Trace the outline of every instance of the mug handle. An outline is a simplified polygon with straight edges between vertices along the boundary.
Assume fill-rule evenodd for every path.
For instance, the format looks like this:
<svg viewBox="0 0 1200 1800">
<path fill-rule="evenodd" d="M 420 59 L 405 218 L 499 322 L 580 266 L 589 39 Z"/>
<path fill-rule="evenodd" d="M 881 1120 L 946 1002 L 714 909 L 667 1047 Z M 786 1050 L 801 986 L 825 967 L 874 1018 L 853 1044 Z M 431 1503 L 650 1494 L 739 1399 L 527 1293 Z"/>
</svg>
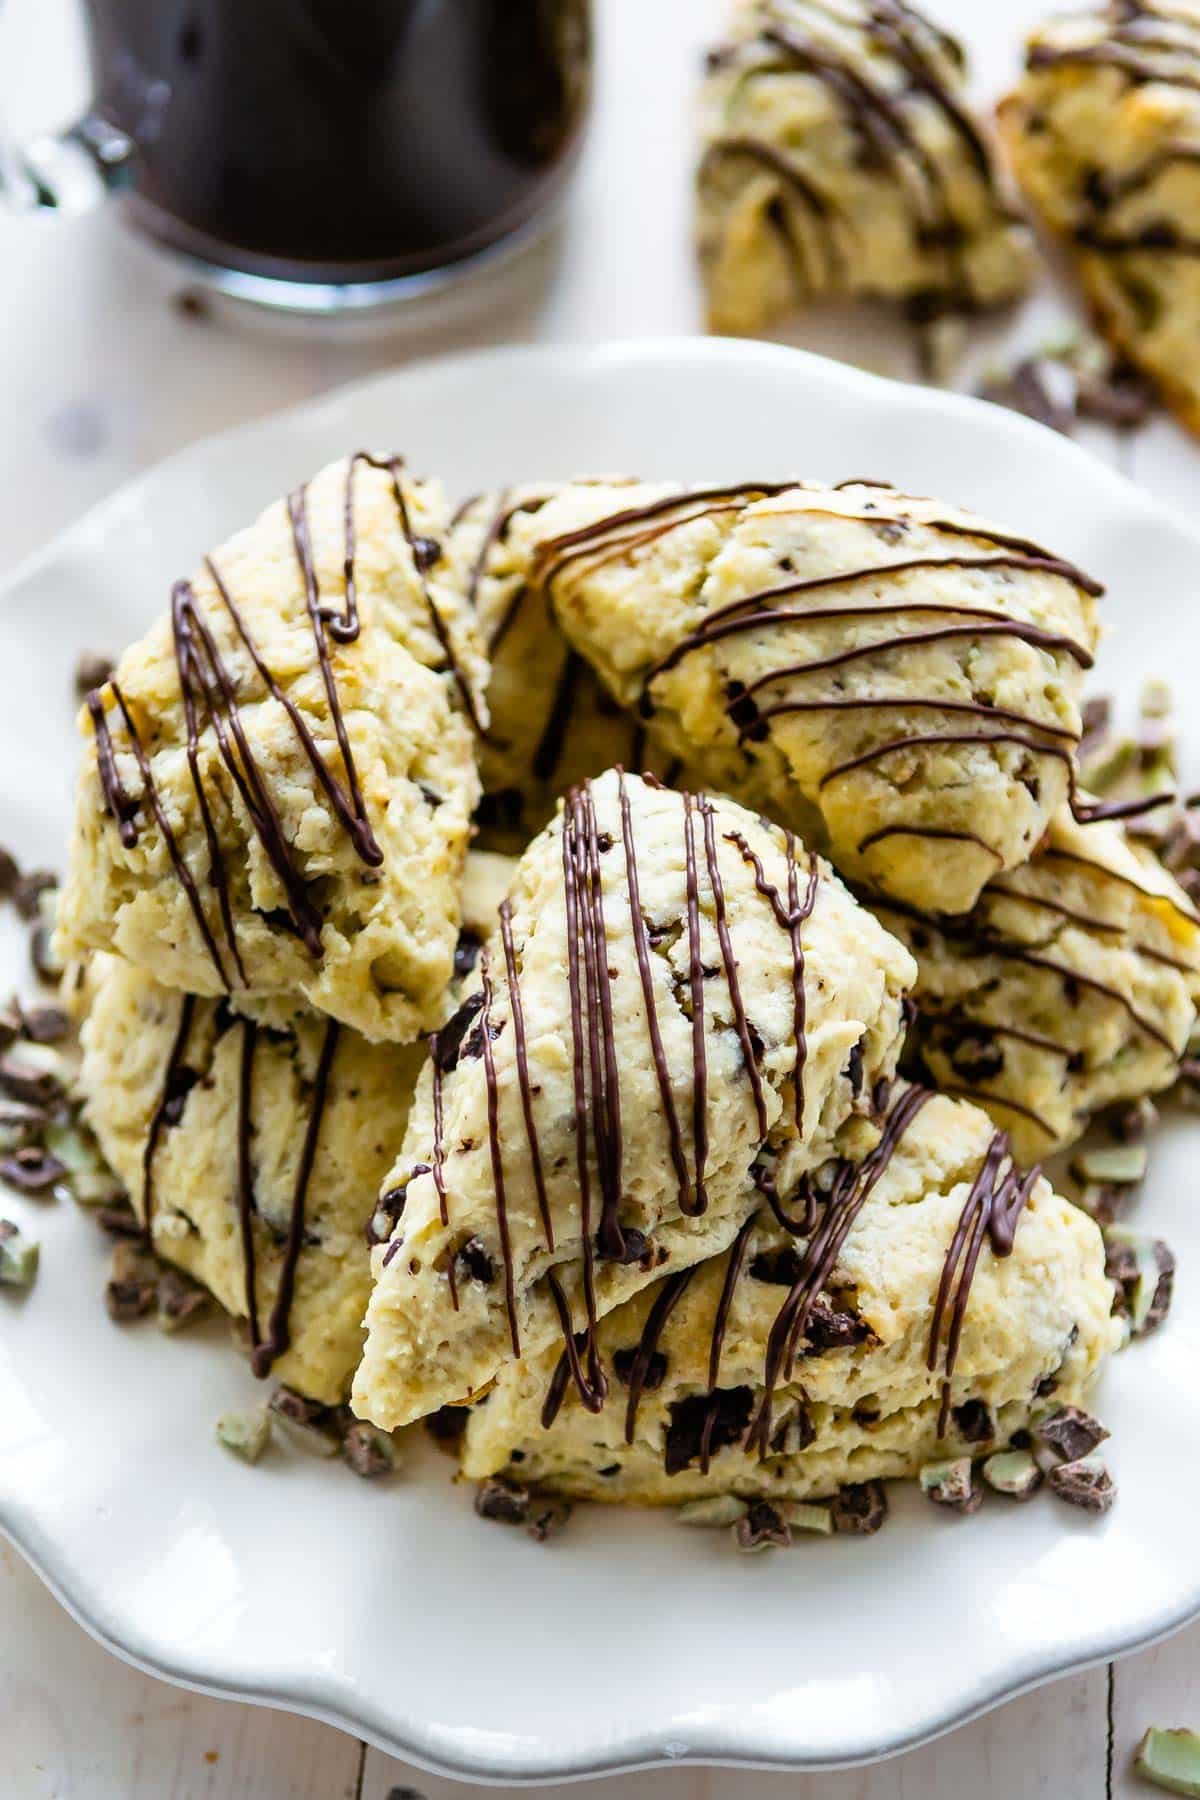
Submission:
<svg viewBox="0 0 1200 1800">
<path fill-rule="evenodd" d="M 0 129 L 0 205 L 21 212 L 58 211 L 69 215 L 92 210 L 112 192 L 130 185 L 135 155 L 134 141 L 111 122 L 91 112 L 59 133 L 38 135 L 19 146 L 12 144 Z"/>
</svg>

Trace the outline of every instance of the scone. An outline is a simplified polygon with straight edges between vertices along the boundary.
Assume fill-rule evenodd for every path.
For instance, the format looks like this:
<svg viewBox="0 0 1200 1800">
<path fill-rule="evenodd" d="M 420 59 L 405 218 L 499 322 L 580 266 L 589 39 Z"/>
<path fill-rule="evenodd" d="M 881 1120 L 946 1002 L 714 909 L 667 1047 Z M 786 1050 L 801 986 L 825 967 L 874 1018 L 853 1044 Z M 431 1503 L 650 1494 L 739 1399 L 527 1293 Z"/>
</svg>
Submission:
<svg viewBox="0 0 1200 1800">
<path fill-rule="evenodd" d="M 569 504 L 572 519 L 581 523 L 612 511 L 621 498 L 622 484 L 578 481 L 567 484 L 540 484 L 475 496 L 457 512 L 447 546 L 450 563 L 476 616 L 491 670 L 487 694 L 489 725 L 479 741 L 479 764 L 484 793 L 476 819 L 483 842 L 519 852 L 552 815 L 560 793 L 616 764 L 638 773 L 650 771 L 675 786 L 680 773 L 679 761 L 648 744 L 645 727 L 618 705 L 582 657 L 566 643 L 542 593 L 530 585 L 530 572 L 542 537 L 546 506 L 552 502 L 551 519 Z M 649 491 L 670 492 L 666 484 Z"/>
<path fill-rule="evenodd" d="M 896 1084 L 889 1097 L 880 1142 L 864 1159 L 830 1169 L 813 1224 L 792 1237 L 764 1212 L 746 1222 L 730 1251 L 655 1284 L 606 1316 L 598 1330 L 599 1355 L 610 1382 L 607 1404 L 596 1414 L 579 1404 L 555 1347 L 502 1369 L 492 1392 L 468 1414 L 462 1468 L 473 1478 L 502 1472 L 524 1483 L 599 1500 L 671 1505 L 714 1493 L 789 1500 L 834 1495 L 843 1485 L 914 1474 L 933 1458 L 998 1450 L 1041 1409 L 1082 1401 L 1118 1336 L 1099 1229 L 1037 1175 L 1019 1176 L 987 1116 L 972 1106 Z"/>
<path fill-rule="evenodd" d="M 1163 6 L 1116 0 L 1048 21 L 1029 38 L 1024 76 L 998 109 L 1002 135 L 1021 187 L 1048 229 L 1066 247 L 1101 329 L 1123 354 L 1155 382 L 1167 402 L 1193 431 L 1200 430 L 1200 7 L 1195 0 L 1174 0 Z"/>
<path fill-rule="evenodd" d="M 902 304 L 916 320 L 995 307 L 1024 291 L 1032 268 L 1028 233 L 998 190 L 990 148 L 967 99 L 961 46 L 907 5 L 847 0 L 834 9 L 818 0 L 739 0 L 728 41 L 710 55 L 704 94 L 697 230 L 711 328 L 753 334 L 808 300 L 864 295 Z"/>
<path fill-rule="evenodd" d="M 207 1286 L 230 1314 L 248 1321 L 254 1367 L 327 1404 L 344 1399 L 362 1348 L 362 1320 L 371 1286 L 367 1230 L 374 1196 L 401 1143 L 423 1052 L 419 1046 L 370 1045 L 361 1035 L 299 1007 L 287 1023 L 262 1024 L 236 1015 L 227 1001 L 173 994 L 144 971 L 111 957 L 95 958 L 90 1009 L 81 1033 L 85 1118 L 143 1221 L 149 1222 L 154 1250 Z"/>
<path fill-rule="evenodd" d="M 562 812 L 521 857 L 500 932 L 457 1012 L 434 1040 L 399 1161 L 384 1188 L 399 1221 L 390 1243 L 375 1250 L 366 1353 L 354 1384 L 354 1409 L 386 1429 L 483 1391 L 505 1361 L 567 1337 L 575 1381 L 594 1404 L 599 1383 L 593 1349 L 597 1319 L 657 1277 L 722 1251 L 767 1194 L 787 1198 L 829 1153 L 835 1134 L 853 1112 L 869 1112 L 873 1087 L 894 1068 L 903 993 L 915 973 L 911 958 L 849 894 L 831 870 L 789 836 L 725 800 L 708 800 L 611 772 L 567 796 Z"/>
<path fill-rule="evenodd" d="M 459 925 L 459 886 L 478 785 L 470 721 L 487 717 L 476 627 L 456 586 L 438 573 L 448 515 L 440 491 L 406 480 L 399 467 L 358 456 L 332 465 L 207 559 L 190 583 L 176 583 L 169 612 L 123 656 L 111 681 L 89 696 L 80 721 L 85 743 L 69 874 L 59 912 L 59 948 L 64 957 L 96 949 L 117 952 L 170 987 L 200 994 L 295 994 L 373 1039 L 407 1040 L 441 1021 Z"/>
<path fill-rule="evenodd" d="M 1067 1146 L 1083 1133 L 1092 1112 L 1163 1089 L 1174 1081 L 1193 1025 L 1200 991 L 1200 920 L 1178 886 L 1149 853 L 1136 850 L 1114 822 L 1078 825 L 1064 808 L 1031 862 L 988 884 L 970 916 L 946 921 L 881 901 L 876 908 L 882 921 L 908 944 L 917 960 L 915 1047 L 930 1078 L 943 1090 L 971 1097 L 1009 1131 L 1018 1157 L 1027 1162 Z"/>
<path fill-rule="evenodd" d="M 763 809 L 829 855 L 841 871 L 920 907 L 966 912 L 989 876 L 1027 861 L 1054 811 L 1073 790 L 1081 681 L 1096 645 L 1098 585 L 1064 560 L 953 506 L 860 481 L 835 487 L 751 485 L 657 500 L 630 489 L 622 510 L 607 520 L 570 527 L 543 545 L 537 572 L 567 636 L 665 749 L 701 771 L 706 784 Z"/>
</svg>

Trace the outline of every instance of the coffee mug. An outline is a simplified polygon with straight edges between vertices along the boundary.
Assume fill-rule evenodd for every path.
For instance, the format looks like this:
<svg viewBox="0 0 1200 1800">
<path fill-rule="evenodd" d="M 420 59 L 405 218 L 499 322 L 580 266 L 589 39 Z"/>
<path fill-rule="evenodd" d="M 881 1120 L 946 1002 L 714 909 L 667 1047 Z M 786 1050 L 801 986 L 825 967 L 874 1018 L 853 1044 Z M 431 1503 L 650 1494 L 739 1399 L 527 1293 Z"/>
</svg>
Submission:
<svg viewBox="0 0 1200 1800">
<path fill-rule="evenodd" d="M 365 306 L 424 290 L 529 235 L 549 219 L 579 146 L 590 90 L 591 42 L 589 0 L 84 0 L 93 97 L 85 117 L 57 137 L 0 152 L 0 191 L 17 206 L 79 210 L 114 192 L 135 228 L 187 258 L 195 272 L 224 290 L 279 306 L 315 312 Z"/>
</svg>

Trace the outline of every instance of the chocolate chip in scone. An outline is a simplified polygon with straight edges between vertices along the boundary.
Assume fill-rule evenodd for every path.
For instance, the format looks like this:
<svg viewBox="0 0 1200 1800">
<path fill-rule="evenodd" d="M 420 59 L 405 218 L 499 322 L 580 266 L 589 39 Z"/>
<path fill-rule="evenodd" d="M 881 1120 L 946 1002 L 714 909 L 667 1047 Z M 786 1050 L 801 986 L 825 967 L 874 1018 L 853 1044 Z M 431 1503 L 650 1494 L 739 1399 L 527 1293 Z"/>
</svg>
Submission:
<svg viewBox="0 0 1200 1800">
<path fill-rule="evenodd" d="M 748 1511 L 731 1527 L 736 1549 L 745 1552 L 756 1552 L 775 1547 L 788 1547 L 791 1542 L 790 1530 L 780 1512 L 768 1502 L 758 1501 L 751 1504 Z"/>
<path fill-rule="evenodd" d="M 770 1439 L 770 1448 L 774 1454 L 793 1454 L 806 1448 L 815 1441 L 816 1433 L 809 1411 L 804 1404 L 798 1402 L 793 1412 L 782 1421 Z"/>
<path fill-rule="evenodd" d="M 385 1191 L 380 1197 L 367 1222 L 365 1229 L 365 1237 L 369 1248 L 388 1241 L 405 1208 L 408 1185 L 407 1181 Z M 410 1172 L 409 1180 L 421 1173 L 429 1172 L 428 1165 L 416 1164 Z"/>
<path fill-rule="evenodd" d="M 762 1283 L 791 1288 L 804 1274 L 804 1266 L 798 1253 L 790 1244 L 758 1253 L 749 1264 L 748 1273 L 751 1278 Z"/>
<path fill-rule="evenodd" d="M 754 1396 L 748 1385 L 687 1396 L 671 1405 L 664 1449 L 664 1469 L 668 1476 L 678 1473 L 699 1457 L 706 1438 L 710 1455 L 741 1441 L 749 1423 Z"/>
<path fill-rule="evenodd" d="M 443 555 L 442 545 L 436 540 L 427 536 L 415 535 L 412 539 L 412 548 L 414 561 L 418 570 L 423 573 L 437 564 Z"/>
<path fill-rule="evenodd" d="M 494 1476 L 482 1482 L 477 1489 L 474 1504 L 476 1513 L 483 1518 L 502 1523 L 515 1525 L 524 1524 L 529 1516 L 531 1496 L 528 1489 L 504 1477 Z"/>
<path fill-rule="evenodd" d="M 452 1405 L 445 1405 L 423 1419 L 426 1432 L 439 1446 L 452 1450 L 460 1443 L 466 1429 L 470 1408 Z"/>
<path fill-rule="evenodd" d="M 819 1298 L 813 1305 L 806 1324 L 804 1336 L 808 1347 L 802 1354 L 850 1347 L 867 1341 L 872 1335 L 870 1326 L 858 1313 L 850 1309 L 831 1306 Z"/>
<path fill-rule="evenodd" d="M 460 932 L 454 954 L 454 975 L 461 979 L 471 972 L 477 964 L 484 940 L 473 929 L 464 926 Z"/>
<path fill-rule="evenodd" d="M 1104 1464 L 1097 1456 L 1089 1455 L 1079 1459 L 1055 1465 L 1048 1470 L 1046 1478 L 1051 1491 L 1068 1503 L 1097 1514 L 1106 1513 L 1115 1502 L 1117 1488 Z"/>
<path fill-rule="evenodd" d="M 597 1254 L 601 1259 L 615 1262 L 623 1266 L 642 1263 L 648 1267 L 652 1251 L 650 1241 L 642 1231 L 636 1228 L 617 1224 L 614 1232 L 607 1236 L 603 1224 L 596 1236 L 595 1243 Z"/>
<path fill-rule="evenodd" d="M 431 1052 L 435 1066 L 443 1074 L 452 1072 L 457 1065 L 463 1047 L 463 1039 L 483 1006 L 483 996 L 481 991 L 468 996 L 446 1024 L 431 1040 Z"/>
<path fill-rule="evenodd" d="M 863 1040 L 860 1039 L 851 1049 L 845 1072 L 853 1095 L 857 1099 L 862 1092 L 864 1071 L 864 1055 Z"/>
<path fill-rule="evenodd" d="M 958 1438 L 967 1443 L 987 1443 L 995 1439 L 995 1422 L 992 1412 L 985 1401 L 975 1397 L 952 1409 L 952 1418 Z"/>
<path fill-rule="evenodd" d="M 667 1358 L 664 1352 L 653 1350 L 645 1363 L 645 1370 L 641 1384 L 644 1391 L 651 1391 L 660 1387 L 667 1371 Z M 618 1378 L 623 1384 L 629 1385 L 639 1353 L 638 1346 L 618 1348 L 613 1355 L 613 1367 Z"/>
<path fill-rule="evenodd" d="M 846 1534 L 869 1535 L 878 1531 L 886 1520 L 888 1509 L 886 1493 L 881 1481 L 874 1480 L 863 1483 L 847 1485 L 840 1490 L 831 1503 L 834 1531 Z"/>
<path fill-rule="evenodd" d="M 469 1237 L 455 1253 L 454 1264 L 456 1275 L 463 1281 L 471 1280 L 490 1287 L 495 1278 L 495 1268 L 492 1258 L 481 1240 L 477 1237 Z"/>
</svg>

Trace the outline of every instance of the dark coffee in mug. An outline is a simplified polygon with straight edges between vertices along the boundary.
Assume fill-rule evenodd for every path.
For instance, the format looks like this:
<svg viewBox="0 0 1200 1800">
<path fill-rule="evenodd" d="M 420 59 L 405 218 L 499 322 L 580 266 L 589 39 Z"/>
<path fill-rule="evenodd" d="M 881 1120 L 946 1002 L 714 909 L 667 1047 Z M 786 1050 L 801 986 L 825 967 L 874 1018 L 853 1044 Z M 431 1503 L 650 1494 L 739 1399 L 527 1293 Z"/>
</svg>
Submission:
<svg viewBox="0 0 1200 1800">
<path fill-rule="evenodd" d="M 528 222 L 550 197 L 571 158 L 587 102 L 590 53 L 588 0 L 88 0 L 95 109 L 133 140 L 130 204 L 139 222 L 164 241 L 218 264 L 293 281 L 376 282 L 438 269 L 486 248 Z"/>
</svg>

